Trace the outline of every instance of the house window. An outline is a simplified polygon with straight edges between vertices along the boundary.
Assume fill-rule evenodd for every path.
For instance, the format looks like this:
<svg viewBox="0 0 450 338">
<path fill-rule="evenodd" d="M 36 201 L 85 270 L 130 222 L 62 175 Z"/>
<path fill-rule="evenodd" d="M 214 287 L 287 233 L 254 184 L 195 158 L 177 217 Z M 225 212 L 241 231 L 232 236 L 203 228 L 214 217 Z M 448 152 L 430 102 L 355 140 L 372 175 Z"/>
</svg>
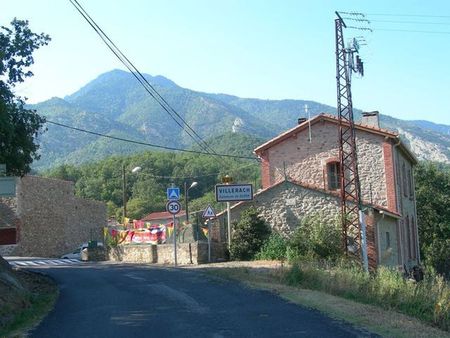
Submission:
<svg viewBox="0 0 450 338">
<path fill-rule="evenodd" d="M 327 168 L 328 188 L 330 190 L 336 190 L 340 188 L 340 166 L 339 162 L 331 162 L 327 164 Z"/>
<path fill-rule="evenodd" d="M 406 235 L 406 241 L 407 249 L 408 259 L 412 259 L 412 255 L 411 238 L 411 231 L 409 217 L 407 214 L 405 223 Z"/>
<path fill-rule="evenodd" d="M 417 258 L 417 246 L 416 229 L 415 218 L 413 217 L 411 217 L 411 223 L 412 241 L 412 246 L 413 250 L 412 254 L 412 258 L 415 259 Z"/>
<path fill-rule="evenodd" d="M 408 174 L 409 188 L 409 192 L 410 198 L 413 198 L 414 194 L 413 180 L 411 170 L 408 170 Z"/>
<path fill-rule="evenodd" d="M 390 234 L 391 233 L 387 232 L 385 233 L 386 237 L 386 250 L 390 248 L 391 247 Z"/>
<path fill-rule="evenodd" d="M 406 174 L 406 166 L 404 162 L 402 165 L 402 178 L 403 192 L 405 197 L 409 196 L 408 195 L 407 177 Z"/>
</svg>

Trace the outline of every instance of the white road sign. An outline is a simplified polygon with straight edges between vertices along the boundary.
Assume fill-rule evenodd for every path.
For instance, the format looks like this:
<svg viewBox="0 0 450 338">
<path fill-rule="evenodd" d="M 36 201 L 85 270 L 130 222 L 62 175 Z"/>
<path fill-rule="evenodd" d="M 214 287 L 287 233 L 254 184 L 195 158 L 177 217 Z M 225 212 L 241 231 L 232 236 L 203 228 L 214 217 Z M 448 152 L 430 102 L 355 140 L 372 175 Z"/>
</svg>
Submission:
<svg viewBox="0 0 450 338">
<path fill-rule="evenodd" d="M 206 209 L 204 211 L 202 215 L 203 218 L 212 218 L 216 217 L 216 215 L 212 207 L 210 206 L 212 205 L 208 205 Z"/>
<path fill-rule="evenodd" d="M 216 197 L 216 201 L 219 202 L 242 201 L 246 201 L 253 200 L 253 189 L 251 184 L 219 184 L 215 186 Z"/>
<path fill-rule="evenodd" d="M 178 201 L 174 200 L 167 202 L 166 206 L 166 210 L 170 213 L 174 215 L 179 213 L 181 210 L 181 205 Z"/>
</svg>

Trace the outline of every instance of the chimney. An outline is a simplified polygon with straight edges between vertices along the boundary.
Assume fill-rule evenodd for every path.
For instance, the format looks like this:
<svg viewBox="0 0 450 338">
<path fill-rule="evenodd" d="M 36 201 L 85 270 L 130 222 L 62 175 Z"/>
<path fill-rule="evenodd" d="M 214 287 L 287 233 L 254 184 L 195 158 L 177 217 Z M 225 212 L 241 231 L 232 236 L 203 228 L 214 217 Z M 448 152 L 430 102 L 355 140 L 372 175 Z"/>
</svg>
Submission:
<svg viewBox="0 0 450 338">
<path fill-rule="evenodd" d="M 371 112 L 363 112 L 362 115 L 361 123 L 362 125 L 366 125 L 372 127 L 380 128 L 379 121 L 379 112 L 377 111 L 373 111 Z"/>
<path fill-rule="evenodd" d="M 298 123 L 299 125 L 307 121 L 307 118 L 298 118 Z"/>
</svg>

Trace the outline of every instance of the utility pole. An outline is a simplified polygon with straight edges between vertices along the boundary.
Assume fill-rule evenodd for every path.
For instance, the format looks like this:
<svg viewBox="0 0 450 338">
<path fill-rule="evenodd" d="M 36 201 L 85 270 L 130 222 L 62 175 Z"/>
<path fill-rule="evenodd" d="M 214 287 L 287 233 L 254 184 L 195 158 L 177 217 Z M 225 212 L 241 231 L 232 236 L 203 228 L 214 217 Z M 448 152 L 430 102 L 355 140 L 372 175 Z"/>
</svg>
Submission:
<svg viewBox="0 0 450 338">
<path fill-rule="evenodd" d="M 226 202 L 227 208 L 227 228 L 228 246 L 229 251 L 231 248 L 231 212 L 230 201 Z M 233 178 L 228 175 L 224 175 L 226 176 L 222 177 L 222 183 L 227 184 L 229 184 L 233 182 Z"/>
<path fill-rule="evenodd" d="M 361 255 L 364 268 L 368 272 L 368 265 L 366 235 L 364 217 L 362 210 L 360 186 L 357 158 L 355 129 L 354 124 L 352 99 L 351 90 L 351 78 L 352 72 L 356 72 L 363 76 L 363 63 L 358 55 L 359 45 L 357 40 L 353 39 L 352 45 L 346 48 L 343 33 L 343 27 L 347 28 L 342 17 L 336 12 L 337 17 L 335 21 L 336 47 L 336 70 L 337 92 L 337 109 L 339 124 L 340 191 L 342 235 L 342 242 L 345 253 L 348 254 L 348 246 L 356 246 L 356 255 Z M 353 60 L 356 55 L 356 62 Z"/>
<path fill-rule="evenodd" d="M 127 217 L 127 210 L 126 206 L 127 202 L 126 181 L 126 175 L 125 164 L 123 164 L 122 167 L 122 180 L 123 206 L 123 222 L 125 222 L 125 218 Z"/>
</svg>

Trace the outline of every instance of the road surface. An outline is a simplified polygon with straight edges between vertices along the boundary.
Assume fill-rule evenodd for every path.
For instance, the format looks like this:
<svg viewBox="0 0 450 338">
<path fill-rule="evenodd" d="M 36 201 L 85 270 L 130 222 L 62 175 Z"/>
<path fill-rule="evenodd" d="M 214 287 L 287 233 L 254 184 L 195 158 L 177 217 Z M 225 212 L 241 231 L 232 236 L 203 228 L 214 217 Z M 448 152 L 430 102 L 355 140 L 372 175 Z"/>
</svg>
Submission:
<svg viewBox="0 0 450 338">
<path fill-rule="evenodd" d="M 314 310 L 307 309 L 284 300 L 266 291 L 251 289 L 239 283 L 204 274 L 197 270 L 142 265 L 107 263 L 84 263 L 78 264 L 33 266 L 32 270 L 43 272 L 54 278 L 60 287 L 60 296 L 54 308 L 40 324 L 29 333 L 31 337 L 200 337 L 365 337 L 372 335 L 345 323 L 336 321 Z"/>
</svg>

